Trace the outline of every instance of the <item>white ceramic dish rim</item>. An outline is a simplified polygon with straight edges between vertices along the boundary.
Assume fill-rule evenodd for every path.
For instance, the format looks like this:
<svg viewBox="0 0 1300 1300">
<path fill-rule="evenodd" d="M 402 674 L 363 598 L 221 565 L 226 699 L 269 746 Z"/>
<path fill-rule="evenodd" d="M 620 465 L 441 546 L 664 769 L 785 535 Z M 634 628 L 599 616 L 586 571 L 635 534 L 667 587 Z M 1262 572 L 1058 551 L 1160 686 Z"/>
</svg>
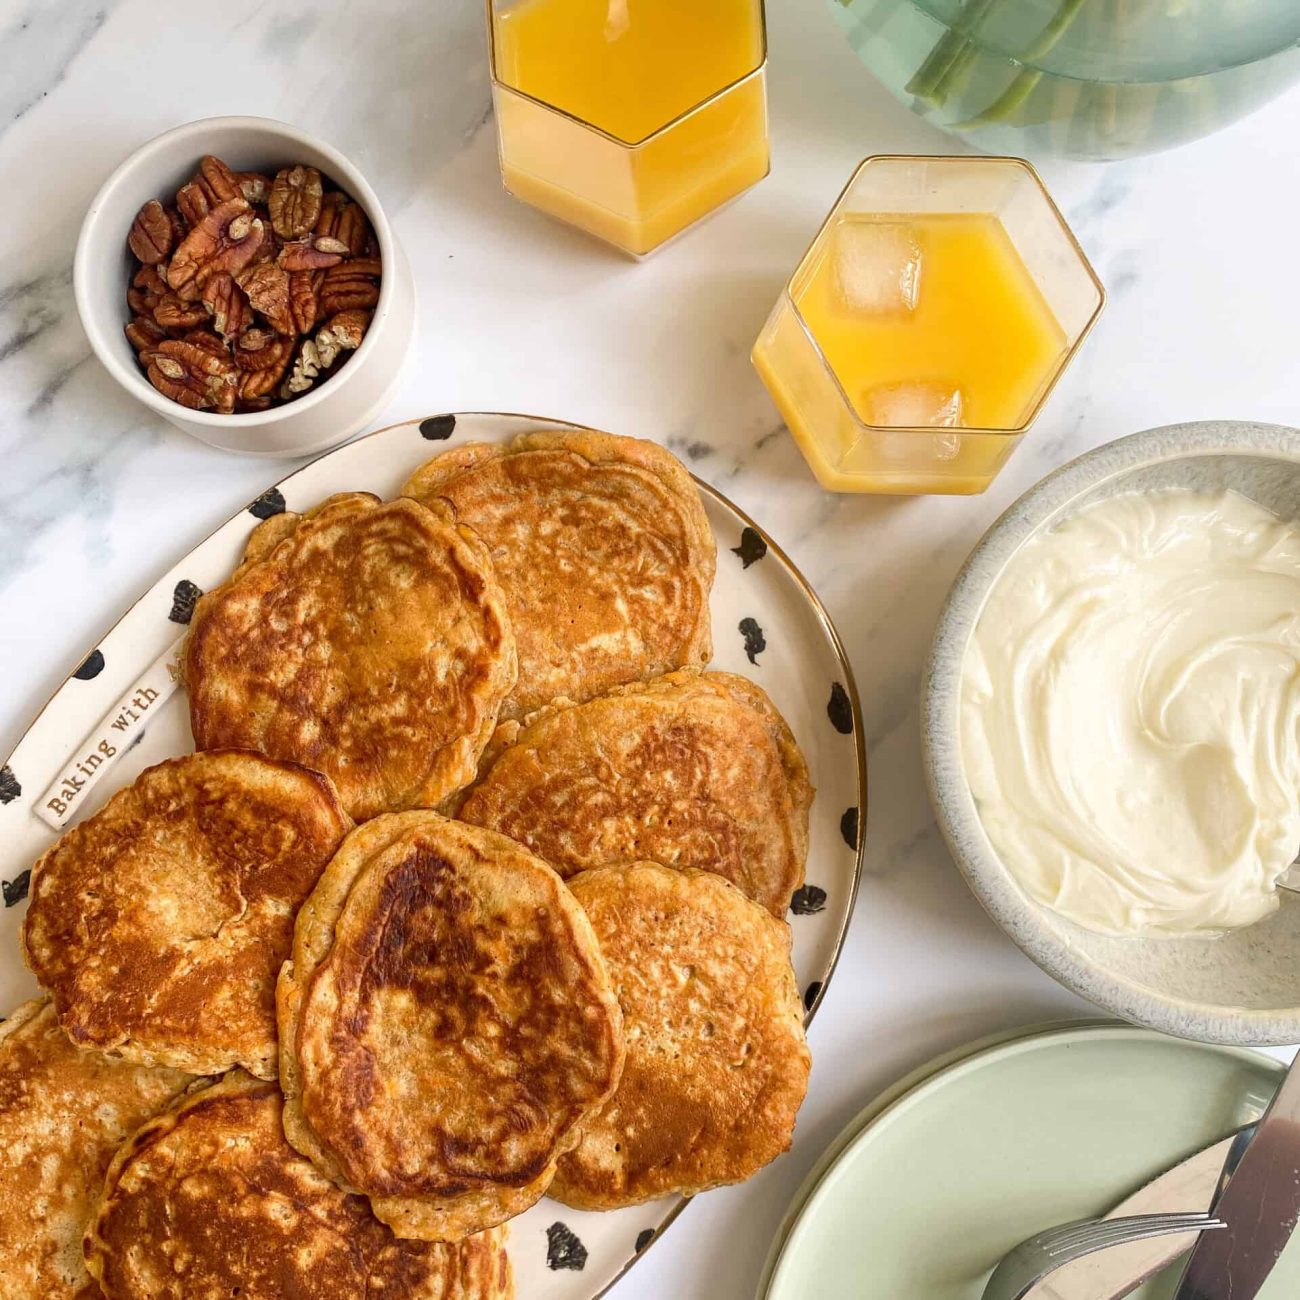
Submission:
<svg viewBox="0 0 1300 1300">
<path fill-rule="evenodd" d="M 221 130 L 248 130 L 283 137 L 289 147 L 299 143 L 329 159 L 331 180 L 362 205 L 376 235 L 383 267 L 401 270 L 388 220 L 377 196 L 359 169 L 334 147 L 298 127 L 270 118 L 246 115 L 229 115 L 200 119 L 167 130 L 134 150 L 117 166 L 96 193 L 83 220 L 76 247 L 73 272 L 74 295 L 82 327 L 99 361 L 126 390 L 152 409 L 170 420 L 178 415 L 194 424 L 226 429 L 259 429 L 308 410 L 338 391 L 374 349 L 375 330 L 368 331 L 359 348 L 327 381 L 309 394 L 266 411 L 224 415 L 187 408 L 161 395 L 138 369 L 125 365 L 116 351 L 108 346 L 88 304 L 95 291 L 86 252 L 106 199 L 151 155 L 174 141 L 195 140 L 195 165 L 207 150 L 201 146 L 204 139 Z M 381 277 L 379 300 L 374 311 L 377 320 L 387 315 L 395 288 L 389 275 Z M 140 204 L 162 196 L 148 193 L 140 198 Z"/>
<path fill-rule="evenodd" d="M 817 1211 L 817 1199 L 822 1184 L 858 1142 L 880 1126 L 893 1120 L 902 1111 L 924 1103 L 934 1090 L 948 1085 L 955 1077 L 986 1065 L 990 1059 L 1037 1050 L 1045 1042 L 1097 1037 L 1159 1039 L 1158 1031 L 1109 1019 L 1086 1018 L 1051 1022 L 995 1033 L 942 1054 L 909 1073 L 870 1101 L 841 1131 L 801 1185 L 795 1197 L 783 1231 L 775 1239 L 757 1290 L 757 1300 L 770 1295 L 786 1250 L 798 1232 Z M 1249 1048 L 1222 1044 L 1197 1043 L 1208 1050 L 1227 1053 L 1253 1065 L 1274 1066 L 1279 1083 L 1286 1070 L 1284 1064 Z"/>
<path fill-rule="evenodd" d="M 959 741 L 962 662 L 985 603 L 1007 563 L 1028 538 L 1070 510 L 1083 494 L 1120 475 L 1173 460 L 1223 455 L 1284 459 L 1300 464 L 1300 430 L 1279 425 L 1234 421 L 1204 421 L 1163 426 L 1130 435 L 1096 449 L 1054 471 L 1021 496 L 995 522 L 972 551 L 953 584 L 939 618 L 931 653 L 923 675 L 921 718 L 924 770 L 934 814 L 955 862 L 984 909 L 1028 956 L 1057 980 L 1102 1007 L 1155 1030 L 1200 1041 L 1239 1046 L 1279 1045 L 1300 1042 L 1300 1009 L 1213 1008 L 1201 1002 L 1170 996 L 1104 969 L 1043 927 L 1036 905 L 1029 900 L 996 855 L 987 838 L 962 767 Z"/>
</svg>

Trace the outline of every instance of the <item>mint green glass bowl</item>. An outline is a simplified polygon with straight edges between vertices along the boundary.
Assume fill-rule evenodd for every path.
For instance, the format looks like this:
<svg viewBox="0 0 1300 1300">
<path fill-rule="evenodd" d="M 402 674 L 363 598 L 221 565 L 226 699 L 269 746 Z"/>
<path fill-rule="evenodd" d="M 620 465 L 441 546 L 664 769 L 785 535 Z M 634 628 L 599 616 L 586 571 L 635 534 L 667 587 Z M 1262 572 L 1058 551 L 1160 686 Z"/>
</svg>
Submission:
<svg viewBox="0 0 1300 1300">
<path fill-rule="evenodd" d="M 1254 111 L 1300 79 L 1300 4 L 1292 0 L 993 0 L 827 0 L 862 62 L 897 98 L 930 121 L 986 150 L 1001 153 L 1111 159 L 1158 151 L 1202 137 Z"/>
</svg>

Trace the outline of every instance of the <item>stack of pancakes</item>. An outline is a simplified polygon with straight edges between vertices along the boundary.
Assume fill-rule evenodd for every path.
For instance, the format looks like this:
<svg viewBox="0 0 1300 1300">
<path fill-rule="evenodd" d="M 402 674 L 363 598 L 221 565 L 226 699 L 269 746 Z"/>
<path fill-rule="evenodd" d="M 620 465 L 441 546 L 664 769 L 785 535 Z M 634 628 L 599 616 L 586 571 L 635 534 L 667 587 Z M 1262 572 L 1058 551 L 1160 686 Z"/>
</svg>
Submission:
<svg viewBox="0 0 1300 1300">
<path fill-rule="evenodd" d="M 0 1293 L 10 1299 L 204 1300 L 381 1295 L 397 1300 L 482 1300 L 513 1295 L 504 1224 L 548 1193 L 578 1208 L 610 1209 L 745 1179 L 788 1147 L 810 1069 L 784 914 L 803 877 L 812 786 L 795 738 L 764 691 L 744 678 L 707 670 L 715 544 L 690 474 L 655 444 L 575 431 L 453 449 L 420 468 L 393 502 L 354 492 L 260 524 L 230 580 L 198 601 L 183 661 L 197 752 L 150 768 L 34 864 L 23 952 L 48 995 L 16 1011 L 0 1030 Z"/>
</svg>

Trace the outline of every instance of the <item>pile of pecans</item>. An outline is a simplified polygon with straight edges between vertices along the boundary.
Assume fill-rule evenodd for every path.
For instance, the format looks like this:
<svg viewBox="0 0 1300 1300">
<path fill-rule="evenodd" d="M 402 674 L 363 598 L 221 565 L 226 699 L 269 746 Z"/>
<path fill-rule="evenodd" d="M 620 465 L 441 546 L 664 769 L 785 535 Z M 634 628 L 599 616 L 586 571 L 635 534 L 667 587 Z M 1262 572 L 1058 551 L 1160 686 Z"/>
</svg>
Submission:
<svg viewBox="0 0 1300 1300">
<path fill-rule="evenodd" d="M 382 268 L 376 238 L 360 205 L 339 190 L 327 188 L 318 169 L 303 165 L 285 167 L 272 178 L 253 172 L 233 172 L 220 158 L 205 156 L 195 176 L 177 192 L 173 207 L 150 199 L 136 215 L 127 241 L 139 265 L 126 295 L 132 318 L 125 331 L 151 384 L 166 397 L 192 409 L 228 413 L 260 411 L 303 395 L 360 345 L 379 298 Z"/>
</svg>

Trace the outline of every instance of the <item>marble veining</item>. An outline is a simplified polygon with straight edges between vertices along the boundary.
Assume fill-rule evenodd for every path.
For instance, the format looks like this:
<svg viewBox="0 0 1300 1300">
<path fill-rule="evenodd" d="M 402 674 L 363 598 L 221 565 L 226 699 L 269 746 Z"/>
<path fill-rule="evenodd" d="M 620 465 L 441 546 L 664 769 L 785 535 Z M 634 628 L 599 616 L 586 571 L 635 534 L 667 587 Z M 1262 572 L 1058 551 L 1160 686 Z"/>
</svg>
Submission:
<svg viewBox="0 0 1300 1300">
<path fill-rule="evenodd" d="M 1101 322 L 1008 467 L 983 498 L 831 497 L 815 484 L 748 363 L 749 348 L 789 273 L 854 165 L 871 152 L 950 152 L 959 146 L 901 108 L 863 73 L 821 0 L 776 0 L 768 6 L 773 173 L 744 198 L 646 263 L 633 263 L 505 197 L 497 170 L 481 0 L 379 0 L 363 6 L 235 1 L 162 10 L 145 0 L 15 0 L 0 15 L 0 437 L 0 756 L 7 754 L 47 694 L 83 660 L 120 611 L 181 555 L 292 467 L 217 453 L 185 438 L 124 395 L 90 357 L 71 299 L 71 255 L 86 204 L 118 160 L 147 137 L 194 117 L 246 111 L 297 122 L 347 152 L 379 192 L 410 257 L 420 299 L 416 366 L 377 425 L 444 410 L 513 410 L 550 414 L 666 442 L 770 531 L 823 596 L 854 662 L 872 754 L 866 878 L 839 972 L 810 1036 L 817 1067 L 792 1153 L 746 1186 L 702 1196 L 614 1292 L 618 1300 L 665 1295 L 750 1296 L 782 1209 L 823 1146 L 872 1093 L 920 1061 L 985 1031 L 1087 1009 L 1030 963 L 989 921 L 946 856 L 923 787 L 918 735 L 917 680 L 946 590 L 969 549 L 1003 509 L 1051 468 L 1113 437 L 1158 424 L 1220 416 L 1296 424 L 1294 316 L 1300 285 L 1294 239 L 1300 94 L 1294 92 L 1220 135 L 1162 156 L 1109 166 L 1040 162 L 1040 170 L 1110 291 Z"/>
<path fill-rule="evenodd" d="M 15 7 L 6 20 L 0 23 L 0 46 L 4 51 L 5 76 L 0 83 L 0 134 L 45 98 L 64 81 L 69 67 L 105 25 L 111 6 L 79 0 L 70 0 L 60 5 L 56 22 L 52 11 L 33 0 Z"/>
</svg>

